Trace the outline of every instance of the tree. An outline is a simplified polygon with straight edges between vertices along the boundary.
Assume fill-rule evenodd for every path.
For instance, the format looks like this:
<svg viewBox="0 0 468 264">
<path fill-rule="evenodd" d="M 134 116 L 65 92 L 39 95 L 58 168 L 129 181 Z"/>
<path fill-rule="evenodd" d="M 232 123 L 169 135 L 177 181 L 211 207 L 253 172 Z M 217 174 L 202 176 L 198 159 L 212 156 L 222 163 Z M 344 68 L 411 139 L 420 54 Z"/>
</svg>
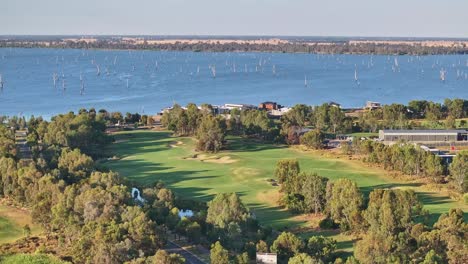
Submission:
<svg viewBox="0 0 468 264">
<path fill-rule="evenodd" d="M 415 118 L 424 118 L 425 116 L 425 111 L 427 107 L 428 101 L 424 100 L 413 100 L 408 103 L 408 106 L 410 110 L 412 113 L 412 117 Z"/>
<path fill-rule="evenodd" d="M 0 123 L 0 157 L 14 157 L 16 154 L 16 147 L 13 132 L 2 125 Z"/>
<path fill-rule="evenodd" d="M 304 253 L 299 253 L 301 254 L 298 254 L 289 259 L 288 264 L 316 264 L 323 263 L 319 261 L 308 255 Z"/>
<path fill-rule="evenodd" d="M 299 162 L 297 160 L 293 159 L 282 159 L 277 162 L 275 172 L 275 177 L 277 178 L 279 183 L 282 184 L 287 180 L 290 178 L 294 178 L 299 174 L 300 170 Z"/>
<path fill-rule="evenodd" d="M 163 250 L 158 250 L 154 256 L 153 255 L 151 264 L 181 264 L 185 263 L 185 258 L 184 258 L 180 255 L 175 253 L 171 254 L 167 253 L 167 251 Z"/>
<path fill-rule="evenodd" d="M 248 264 L 249 262 L 249 257 L 247 253 L 245 252 L 241 254 L 236 256 L 236 264 Z"/>
<path fill-rule="evenodd" d="M 449 212 L 440 216 L 438 221 L 434 225 L 434 229 L 429 231 L 423 232 L 417 237 L 418 247 L 412 258 L 421 262 L 426 260 L 430 263 L 440 260 L 438 263 L 468 263 L 468 249 L 466 243 L 466 235 L 468 232 L 468 224 L 464 221 L 463 211 L 459 209 L 451 209 Z M 432 254 L 431 251 L 435 251 Z"/>
<path fill-rule="evenodd" d="M 201 233 L 201 226 L 196 222 L 191 222 L 186 228 L 186 233 L 189 240 L 195 243 L 198 243 L 200 240 L 202 234 Z"/>
<path fill-rule="evenodd" d="M 27 237 L 29 237 L 31 234 L 31 229 L 29 225 L 27 224 L 23 226 L 23 235 Z"/>
<path fill-rule="evenodd" d="M 326 186 L 329 179 L 316 175 L 318 174 L 307 174 L 303 176 L 304 178 L 304 182 L 302 188 L 302 194 L 304 197 L 304 202 L 306 207 L 308 211 L 312 211 L 316 214 L 323 211 L 326 203 Z"/>
<path fill-rule="evenodd" d="M 313 236 L 309 238 L 307 246 L 307 252 L 312 256 L 318 259 L 327 260 L 329 260 L 336 249 L 337 247 L 337 243 L 335 240 L 321 236 Z"/>
<path fill-rule="evenodd" d="M 267 243 L 265 241 L 261 240 L 256 244 L 256 251 L 260 253 L 267 253 L 269 252 Z"/>
<path fill-rule="evenodd" d="M 309 148 L 316 149 L 320 149 L 324 148 L 324 143 L 325 135 L 319 129 L 315 129 L 305 133 L 300 139 L 301 143 L 302 144 Z"/>
<path fill-rule="evenodd" d="M 330 107 L 329 112 L 330 121 L 331 125 L 333 128 L 333 133 L 336 133 L 337 129 L 343 125 L 343 121 L 345 118 L 345 116 L 341 109 L 338 107 Z"/>
<path fill-rule="evenodd" d="M 93 160 L 88 156 L 80 153 L 82 152 L 78 149 L 71 150 L 66 148 L 67 149 L 63 149 L 58 162 L 58 169 L 60 170 L 62 177 L 66 180 L 71 183 L 78 181 L 84 178 L 90 174 L 94 164 Z"/>
<path fill-rule="evenodd" d="M 451 115 L 448 115 L 445 121 L 445 128 L 448 129 L 454 129 L 456 126 L 456 122 L 455 118 Z"/>
<path fill-rule="evenodd" d="M 197 131 L 196 136 L 198 140 L 197 149 L 202 151 L 209 152 L 218 152 L 222 147 L 224 143 L 225 131 L 225 126 L 222 125 L 223 122 L 218 118 L 214 117 L 211 115 L 205 115 L 202 119 Z"/>
<path fill-rule="evenodd" d="M 359 115 L 359 123 L 362 129 L 371 132 L 376 132 L 379 127 L 379 120 L 383 120 L 383 110 L 381 109 L 372 109 L 374 110 L 369 110 L 364 113 Z"/>
<path fill-rule="evenodd" d="M 398 104 L 390 104 L 392 105 L 387 105 L 383 106 L 382 111 L 383 109 L 383 119 L 385 126 L 391 129 L 398 128 L 402 129 L 403 128 L 407 126 L 407 113 L 408 113 L 407 109 L 404 105 Z"/>
<path fill-rule="evenodd" d="M 172 109 L 165 111 L 164 112 L 161 118 L 161 124 L 168 129 L 172 131 L 176 134 L 180 133 L 179 129 L 180 130 L 178 126 L 180 122 L 179 121 L 180 117 L 184 111 L 180 105 L 176 104 L 174 104 L 172 108 Z"/>
<path fill-rule="evenodd" d="M 299 253 L 300 253 L 304 246 L 302 241 L 297 237 L 293 234 L 288 232 L 282 232 L 273 243 L 271 247 L 271 252 L 277 253 L 278 254 L 278 258 L 284 261 Z"/>
<path fill-rule="evenodd" d="M 465 151 L 461 151 L 453 158 L 453 162 L 450 165 L 449 169 L 451 178 L 457 190 L 461 193 L 463 193 L 468 192 L 468 150 L 463 150 Z"/>
<path fill-rule="evenodd" d="M 330 117 L 329 112 L 330 106 L 326 103 L 316 107 L 313 110 L 312 114 L 314 118 L 315 123 L 315 127 L 318 129 L 326 129 L 329 127 L 330 123 Z"/>
<path fill-rule="evenodd" d="M 106 126 L 104 120 L 97 118 L 95 114 L 83 112 L 79 115 L 75 115 L 71 112 L 65 115 L 60 115 L 53 117 L 51 122 L 47 126 L 42 136 L 38 129 L 39 138 L 43 138 L 43 142 L 47 145 L 53 145 L 61 147 L 69 147 L 72 149 L 79 148 L 84 153 L 91 156 L 97 156 L 102 155 L 102 148 L 110 143 L 111 139 L 105 132 Z"/>
<path fill-rule="evenodd" d="M 436 223 L 434 224 L 435 232 L 440 234 L 440 238 L 447 247 L 441 251 L 444 253 L 446 253 L 449 263 L 468 263 L 468 248 L 467 243 L 468 225 L 465 221 L 464 216 L 464 212 L 460 209 L 451 209 L 448 213 L 441 215 Z M 438 252 L 440 257 L 443 253 Z"/>
<path fill-rule="evenodd" d="M 188 133 L 189 135 L 193 135 L 196 131 L 199 125 L 200 120 L 201 116 L 201 112 L 200 111 L 196 105 L 192 103 L 189 103 L 186 108 L 187 117 L 188 125 Z"/>
<path fill-rule="evenodd" d="M 370 193 L 368 206 L 363 215 L 369 226 L 369 231 L 375 233 L 381 234 L 384 236 L 391 236 L 408 229 L 412 226 L 413 221 L 413 217 L 421 212 L 422 206 L 413 190 L 387 190 L 375 189 Z"/>
<path fill-rule="evenodd" d="M 451 100 L 449 99 L 445 99 L 444 101 L 444 105 L 447 107 L 450 117 L 451 115 L 454 119 L 459 118 L 463 118 L 464 116 L 464 106 L 466 101 L 462 99 L 455 99 Z"/>
<path fill-rule="evenodd" d="M 442 117 L 442 106 L 438 103 L 429 102 L 427 106 L 426 107 L 425 113 L 426 119 L 432 123 L 432 124 L 436 124 Z"/>
<path fill-rule="evenodd" d="M 385 236 L 381 234 L 376 234 L 370 231 L 364 238 L 356 243 L 355 248 L 354 255 L 359 262 L 363 264 L 386 263 L 390 262 L 389 261 L 389 256 L 391 255 L 393 242 L 393 236 Z"/>
<path fill-rule="evenodd" d="M 268 141 L 274 140 L 278 132 L 274 123 L 268 116 L 268 114 L 266 111 L 254 110 L 246 110 L 241 112 L 240 119 L 243 129 L 245 135 L 252 136 L 266 140 L 270 140 Z M 233 114 L 235 115 L 235 110 L 234 113 L 231 112 L 231 119 Z M 236 118 L 234 115 L 234 119 Z M 235 124 L 232 125 L 235 126 Z"/>
<path fill-rule="evenodd" d="M 422 264 L 438 264 L 443 263 L 443 261 L 441 257 L 437 255 L 435 251 L 434 250 L 430 250 L 426 255 Z"/>
<path fill-rule="evenodd" d="M 281 134 L 286 138 L 286 143 L 291 144 L 296 144 L 299 142 L 298 131 L 302 130 L 310 120 L 311 111 L 311 107 L 304 105 L 300 104 L 295 106 L 289 111 L 281 117 Z"/>
<path fill-rule="evenodd" d="M 222 193 L 216 195 L 213 200 L 208 203 L 208 208 L 206 222 L 215 226 L 222 229 L 227 228 L 231 222 L 236 223 L 240 223 L 246 221 L 249 215 L 247 210 L 236 193 Z"/>
<path fill-rule="evenodd" d="M 228 251 L 224 249 L 219 241 L 216 242 L 216 243 L 211 246 L 210 255 L 210 263 L 215 264 L 224 264 L 229 263 L 229 258 Z"/>
<path fill-rule="evenodd" d="M 363 202 L 362 195 L 359 190 L 356 183 L 348 179 L 339 179 L 334 182 L 328 182 L 327 187 L 327 212 L 334 221 L 340 224 L 341 230 L 351 230 L 358 227 L 361 223 L 360 218 L 360 213 Z"/>
</svg>

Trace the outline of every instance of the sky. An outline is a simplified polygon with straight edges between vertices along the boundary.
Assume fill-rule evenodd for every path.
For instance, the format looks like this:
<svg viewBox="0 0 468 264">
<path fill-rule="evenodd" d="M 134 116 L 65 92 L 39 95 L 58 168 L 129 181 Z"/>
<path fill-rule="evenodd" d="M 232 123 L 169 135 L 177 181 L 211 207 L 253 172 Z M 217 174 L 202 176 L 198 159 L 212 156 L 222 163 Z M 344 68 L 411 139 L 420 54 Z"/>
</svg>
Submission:
<svg viewBox="0 0 468 264">
<path fill-rule="evenodd" d="M 388 37 L 445 37 L 468 38 L 468 0 L 72 0 L 0 0 L 0 35 L 186 35 L 267 35 L 290 36 L 365 36 Z"/>
</svg>

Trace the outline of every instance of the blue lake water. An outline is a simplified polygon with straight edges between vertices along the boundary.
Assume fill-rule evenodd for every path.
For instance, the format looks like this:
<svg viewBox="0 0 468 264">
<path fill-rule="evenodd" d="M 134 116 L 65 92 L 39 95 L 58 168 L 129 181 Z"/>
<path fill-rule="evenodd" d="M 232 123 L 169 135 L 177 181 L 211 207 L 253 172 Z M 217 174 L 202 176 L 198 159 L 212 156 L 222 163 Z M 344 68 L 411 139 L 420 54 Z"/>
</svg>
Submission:
<svg viewBox="0 0 468 264">
<path fill-rule="evenodd" d="M 190 102 L 218 104 L 231 103 L 244 103 L 255 104 L 269 100 L 290 106 L 298 103 L 317 104 L 333 100 L 347 107 L 362 107 L 367 100 L 389 103 L 405 103 L 414 99 L 424 99 L 442 102 L 444 98 L 468 98 L 468 55 L 424 56 L 318 55 L 312 54 L 246 53 L 211 53 L 140 51 L 2 48 L 0 52 L 0 72 L 3 82 L 3 89 L 0 93 L 0 115 L 41 115 L 45 117 L 85 107 L 104 108 L 111 111 L 155 113 L 175 102 L 184 105 Z M 445 72 L 445 81 L 441 80 L 441 72 Z M 54 72 L 58 76 L 54 87 Z M 212 78 L 215 67 L 216 78 Z"/>
</svg>

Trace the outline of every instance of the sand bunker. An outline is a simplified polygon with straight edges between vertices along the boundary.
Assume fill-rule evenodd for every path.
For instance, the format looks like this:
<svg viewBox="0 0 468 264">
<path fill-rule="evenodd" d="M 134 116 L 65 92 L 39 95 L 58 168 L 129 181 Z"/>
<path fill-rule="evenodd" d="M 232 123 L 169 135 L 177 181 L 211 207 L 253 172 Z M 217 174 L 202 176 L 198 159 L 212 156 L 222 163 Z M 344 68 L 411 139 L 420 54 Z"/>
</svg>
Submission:
<svg viewBox="0 0 468 264">
<path fill-rule="evenodd" d="M 221 164 L 228 164 L 233 163 L 238 161 L 234 159 L 233 159 L 229 156 L 221 156 L 223 157 L 218 156 L 214 156 L 203 154 L 196 154 L 191 157 L 185 158 L 183 159 L 188 160 L 197 160 L 201 162 L 205 162 Z"/>
<path fill-rule="evenodd" d="M 127 156 L 120 159 L 122 160 L 130 160 L 135 158 L 136 157 L 131 155 L 129 156 Z"/>
<path fill-rule="evenodd" d="M 116 144 L 126 142 L 129 140 L 127 139 L 119 139 L 121 140 L 116 140 L 114 143 Z"/>
<path fill-rule="evenodd" d="M 171 142 L 169 145 L 169 147 L 173 148 L 180 147 L 178 146 L 183 145 L 183 142 L 182 141 L 179 141 L 175 142 Z"/>
</svg>

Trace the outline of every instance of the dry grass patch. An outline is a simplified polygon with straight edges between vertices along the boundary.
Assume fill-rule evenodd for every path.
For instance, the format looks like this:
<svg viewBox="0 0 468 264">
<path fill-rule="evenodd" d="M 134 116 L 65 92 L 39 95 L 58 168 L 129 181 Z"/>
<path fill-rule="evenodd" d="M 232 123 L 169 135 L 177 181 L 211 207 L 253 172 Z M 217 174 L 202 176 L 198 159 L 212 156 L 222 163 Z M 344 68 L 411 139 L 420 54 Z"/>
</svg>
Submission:
<svg viewBox="0 0 468 264">
<path fill-rule="evenodd" d="M 256 198 L 259 201 L 272 206 L 276 206 L 280 205 L 280 201 L 281 195 L 279 191 L 275 189 L 272 190 L 264 191 L 257 193 Z"/>
<path fill-rule="evenodd" d="M 32 218 L 29 212 L 22 208 L 18 208 L 13 206 L 7 205 L 2 202 L 0 205 L 0 243 L 5 243 L 12 242 L 24 236 L 23 231 L 23 227 L 28 224 L 31 229 L 31 235 L 37 234 L 41 232 L 39 226 L 33 224 Z"/>
</svg>

